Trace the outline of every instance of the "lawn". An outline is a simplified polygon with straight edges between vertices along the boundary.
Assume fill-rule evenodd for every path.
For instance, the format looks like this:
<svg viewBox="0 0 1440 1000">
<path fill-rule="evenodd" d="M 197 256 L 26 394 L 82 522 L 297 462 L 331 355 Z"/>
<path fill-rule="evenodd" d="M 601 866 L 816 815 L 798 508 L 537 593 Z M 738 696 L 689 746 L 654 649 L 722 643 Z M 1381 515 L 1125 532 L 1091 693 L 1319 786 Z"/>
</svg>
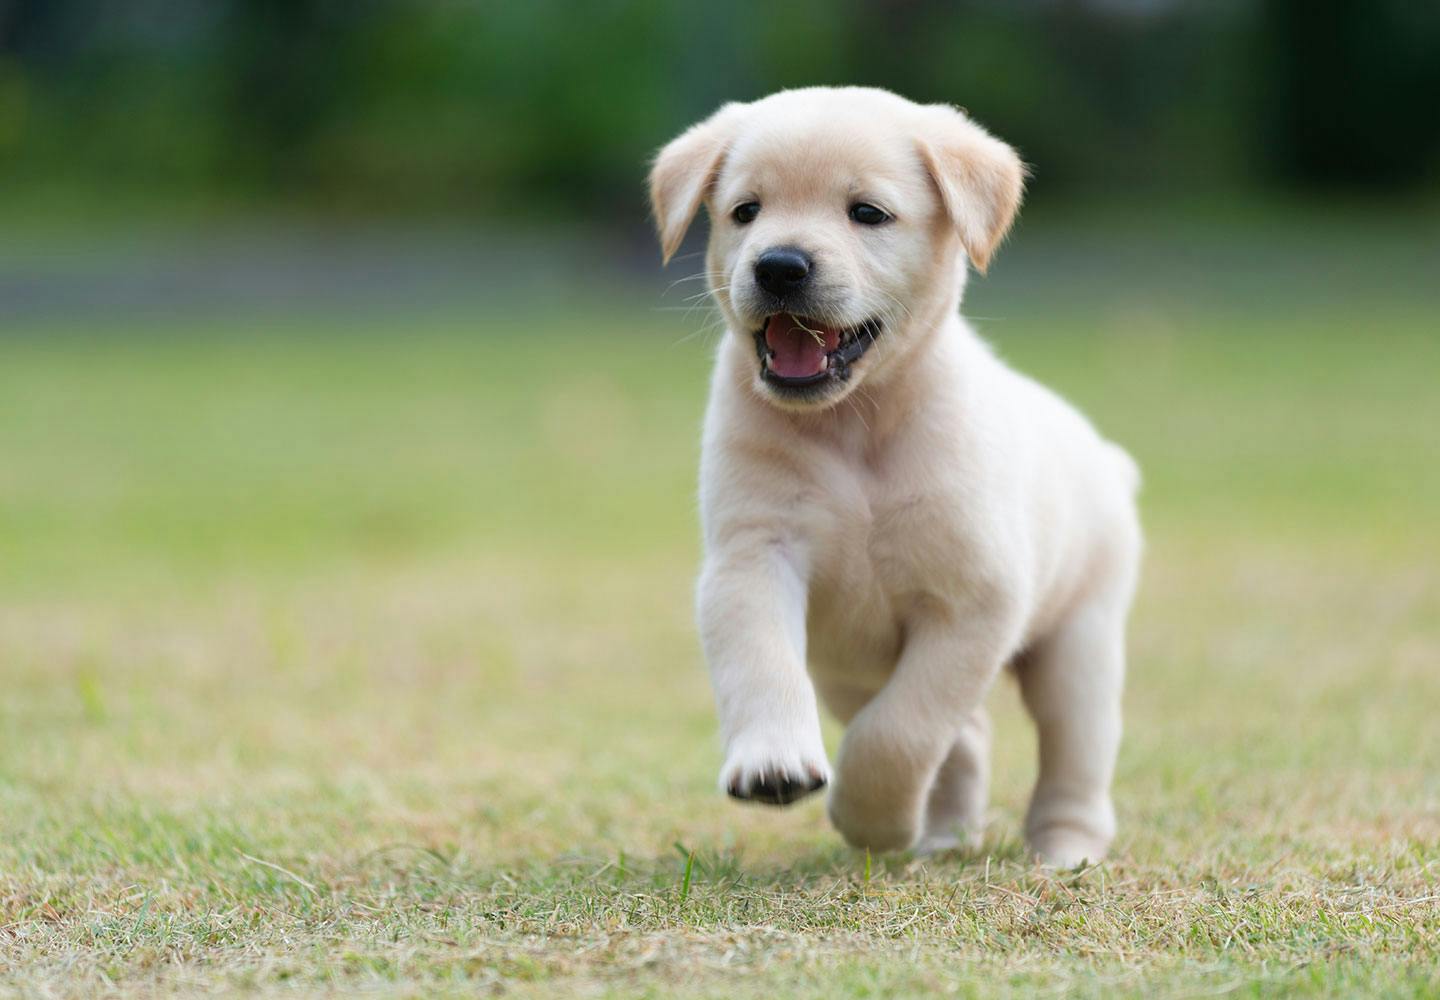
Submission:
<svg viewBox="0 0 1440 1000">
<path fill-rule="evenodd" d="M 974 855 L 867 857 L 842 845 L 814 800 L 784 811 L 735 806 L 714 790 L 720 748 L 690 615 L 697 547 L 693 479 L 708 356 L 703 314 L 658 311 L 653 300 L 389 314 L 11 325 L 0 348 L 0 992 L 36 997 L 210 992 L 758 997 L 1002 996 L 1040 991 L 1094 996 L 1440 994 L 1440 329 L 1433 297 L 1323 295 L 1236 281 L 1226 297 L 1180 287 L 1152 296 L 1023 297 L 979 289 L 980 326 L 1013 362 L 1064 390 L 1142 461 L 1149 554 L 1133 627 L 1126 733 L 1116 786 L 1121 831 L 1112 860 L 1080 872 L 1046 873 L 1028 863 L 1017 839 L 1035 753 L 1012 684 L 997 687 L 995 800 L 984 850 Z"/>
</svg>

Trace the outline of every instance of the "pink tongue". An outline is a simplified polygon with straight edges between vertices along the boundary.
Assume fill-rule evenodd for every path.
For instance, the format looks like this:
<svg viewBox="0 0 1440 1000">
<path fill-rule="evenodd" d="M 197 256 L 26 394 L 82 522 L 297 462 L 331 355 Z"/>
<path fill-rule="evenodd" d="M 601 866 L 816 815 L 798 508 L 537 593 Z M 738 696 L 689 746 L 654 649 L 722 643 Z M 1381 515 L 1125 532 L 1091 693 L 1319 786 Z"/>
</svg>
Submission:
<svg viewBox="0 0 1440 1000">
<path fill-rule="evenodd" d="M 804 321 L 804 328 L 790 314 L 777 314 L 769 319 L 765 331 L 766 345 L 772 353 L 766 364 L 773 373 L 784 378 L 801 378 L 814 376 L 826 370 L 826 354 L 839 346 L 839 333 L 808 320 Z"/>
</svg>

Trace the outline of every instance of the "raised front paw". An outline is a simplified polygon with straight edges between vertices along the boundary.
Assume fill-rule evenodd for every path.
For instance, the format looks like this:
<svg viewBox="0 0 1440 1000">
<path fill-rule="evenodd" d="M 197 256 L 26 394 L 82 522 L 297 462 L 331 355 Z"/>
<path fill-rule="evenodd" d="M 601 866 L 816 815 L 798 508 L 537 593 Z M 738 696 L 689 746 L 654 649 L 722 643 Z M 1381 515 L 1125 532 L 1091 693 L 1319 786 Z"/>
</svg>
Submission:
<svg viewBox="0 0 1440 1000">
<path fill-rule="evenodd" d="M 802 747 L 792 740 L 770 740 L 747 739 L 737 741 L 730 751 L 720 776 L 721 788 L 736 799 L 778 806 L 788 805 L 826 786 L 830 778 L 829 765 L 817 738 L 813 747 Z"/>
</svg>

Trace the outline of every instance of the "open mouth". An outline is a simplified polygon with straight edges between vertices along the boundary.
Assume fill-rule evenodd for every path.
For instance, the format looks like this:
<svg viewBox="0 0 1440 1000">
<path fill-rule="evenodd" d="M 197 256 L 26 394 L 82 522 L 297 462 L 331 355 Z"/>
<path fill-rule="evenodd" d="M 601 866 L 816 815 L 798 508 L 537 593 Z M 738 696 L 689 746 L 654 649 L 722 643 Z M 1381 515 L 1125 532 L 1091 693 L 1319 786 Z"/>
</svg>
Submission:
<svg viewBox="0 0 1440 1000">
<path fill-rule="evenodd" d="M 838 328 L 808 317 L 779 313 L 768 317 L 762 327 L 753 333 L 761 363 L 761 376 L 769 384 L 784 388 L 800 388 L 816 386 L 829 381 L 845 381 L 850 377 L 852 365 L 870 348 L 882 331 L 880 320 L 872 319 L 850 328 Z"/>
</svg>

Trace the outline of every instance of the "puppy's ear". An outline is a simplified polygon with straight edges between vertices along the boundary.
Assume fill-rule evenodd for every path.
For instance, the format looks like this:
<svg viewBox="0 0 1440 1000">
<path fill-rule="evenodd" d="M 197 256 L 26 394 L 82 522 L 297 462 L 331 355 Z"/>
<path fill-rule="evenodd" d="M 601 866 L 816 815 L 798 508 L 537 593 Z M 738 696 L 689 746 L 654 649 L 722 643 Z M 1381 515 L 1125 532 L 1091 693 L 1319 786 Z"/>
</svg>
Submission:
<svg viewBox="0 0 1440 1000">
<path fill-rule="evenodd" d="M 992 136 L 958 109 L 948 106 L 930 106 L 930 127 L 920 141 L 920 153 L 939 190 L 944 207 L 958 231 L 960 240 L 975 268 L 984 273 L 996 248 L 1009 230 L 1020 204 L 1026 170 L 1013 148 Z"/>
<path fill-rule="evenodd" d="M 706 120 L 691 127 L 664 147 L 656 157 L 649 178 L 651 205 L 661 244 L 664 263 L 668 262 L 680 245 L 687 230 L 718 173 L 728 147 L 734 136 L 743 104 L 728 103 Z"/>
</svg>

